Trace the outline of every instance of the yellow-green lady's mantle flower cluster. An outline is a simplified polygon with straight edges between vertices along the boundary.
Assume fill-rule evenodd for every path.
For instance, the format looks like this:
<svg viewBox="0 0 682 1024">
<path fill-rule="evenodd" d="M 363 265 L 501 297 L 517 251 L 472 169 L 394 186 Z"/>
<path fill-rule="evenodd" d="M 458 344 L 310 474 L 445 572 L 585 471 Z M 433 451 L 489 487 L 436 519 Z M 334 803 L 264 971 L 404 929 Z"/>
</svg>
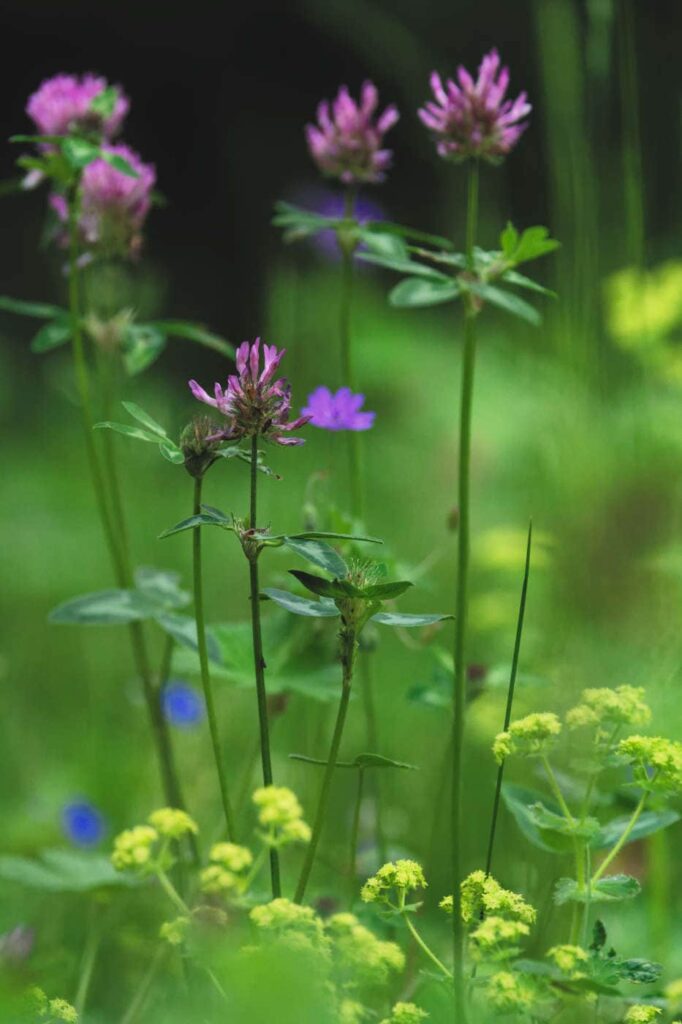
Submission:
<svg viewBox="0 0 682 1024">
<path fill-rule="evenodd" d="M 529 926 L 523 922 L 493 915 L 485 917 L 469 935 L 472 958 L 478 961 L 485 960 L 494 962 L 507 960 L 516 956 L 520 950 L 520 943 L 530 932 Z"/>
<path fill-rule="evenodd" d="M 360 987 L 384 985 L 389 981 L 390 973 L 400 973 L 405 968 L 405 956 L 399 946 L 393 942 L 380 940 L 351 913 L 338 913 L 329 918 L 326 924 L 326 933 L 332 943 L 332 960 L 339 984 L 345 989 Z"/>
<path fill-rule="evenodd" d="M 159 931 L 159 938 L 167 942 L 173 946 L 179 946 L 183 944 L 186 938 L 191 922 L 190 918 L 186 916 L 181 916 L 173 920 L 163 923 Z"/>
<path fill-rule="evenodd" d="M 576 979 L 585 975 L 582 969 L 588 959 L 588 954 L 583 948 L 575 945 L 564 944 L 552 947 L 547 952 L 546 957 L 564 974 L 568 976 L 572 979 Z"/>
<path fill-rule="evenodd" d="M 202 891 L 206 893 L 216 893 L 239 892 L 243 891 L 248 881 L 245 872 L 253 865 L 253 855 L 248 848 L 229 842 L 221 842 L 212 847 L 209 854 L 211 864 L 202 870 L 200 878 Z"/>
<path fill-rule="evenodd" d="M 486 1002 L 500 1014 L 515 1013 L 529 1013 L 537 1003 L 541 995 L 540 989 L 537 982 L 517 972 L 504 970 L 496 972 L 487 978 L 485 988 L 485 994 Z"/>
<path fill-rule="evenodd" d="M 553 747 L 561 731 L 561 722 L 556 714 L 549 712 L 537 712 L 511 723 L 509 729 L 498 734 L 493 743 L 493 753 L 498 763 L 502 763 L 510 755 L 528 756 L 545 756 Z"/>
<path fill-rule="evenodd" d="M 383 1019 L 379 1024 L 420 1024 L 427 1019 L 429 1015 L 425 1011 L 418 1007 L 414 1003 L 402 1002 L 398 1002 L 393 1006 L 390 1017 Z"/>
<path fill-rule="evenodd" d="M 72 1005 L 62 998 L 49 999 L 41 988 L 33 988 L 30 993 L 30 998 L 37 1017 L 45 1024 L 53 1024 L 53 1022 L 63 1022 L 63 1024 L 77 1024 L 79 1018 L 76 1010 Z"/>
<path fill-rule="evenodd" d="M 253 908 L 249 916 L 252 921 L 260 931 L 269 937 L 287 941 L 295 945 L 314 949 L 321 952 L 328 952 L 329 942 L 324 932 L 324 924 L 311 907 L 302 906 L 284 898 L 276 898 L 268 903 Z"/>
<path fill-rule="evenodd" d="M 361 889 L 361 899 L 365 902 L 390 902 L 390 895 L 395 890 L 398 894 L 399 900 L 403 899 L 407 892 L 426 888 L 427 884 L 421 866 L 413 860 L 403 859 L 383 865 L 376 874 L 368 879 Z"/>
<path fill-rule="evenodd" d="M 467 924 L 478 920 L 482 915 L 495 915 L 519 921 L 528 925 L 534 924 L 536 917 L 536 910 L 526 901 L 522 895 L 503 888 L 492 876 L 488 875 L 482 870 L 476 870 L 461 882 L 462 919 Z M 451 914 L 453 909 L 453 898 L 450 894 L 441 900 L 440 907 Z"/>
<path fill-rule="evenodd" d="M 682 792 L 682 743 L 661 737 L 652 737 L 633 735 L 621 741 L 617 747 L 617 753 L 621 759 L 632 766 L 635 783 L 644 789 L 671 792 Z"/>
<path fill-rule="evenodd" d="M 111 859 L 114 866 L 118 871 L 133 870 L 144 872 L 153 868 L 155 861 L 153 856 L 155 845 L 159 842 L 167 844 L 170 840 L 176 840 L 188 834 L 195 834 L 199 831 L 196 823 L 186 812 L 172 808 L 161 808 L 151 813 L 147 825 L 139 825 L 124 831 L 115 838 Z"/>
<path fill-rule="evenodd" d="M 638 1004 L 630 1007 L 627 1012 L 624 1019 L 625 1024 L 652 1024 L 662 1013 L 661 1009 L 652 1005 Z"/>
<path fill-rule="evenodd" d="M 252 800 L 258 809 L 258 821 L 262 829 L 260 836 L 269 847 L 280 847 L 292 842 L 309 843 L 311 836 L 310 826 L 303 820 L 302 808 L 294 793 L 288 788 L 271 785 L 255 790 Z"/>
<path fill-rule="evenodd" d="M 571 729 L 595 726 L 610 733 L 619 725 L 629 725 L 640 726 L 645 725 L 651 720 L 651 709 L 644 700 L 644 688 L 625 685 L 615 688 L 597 688 L 585 689 L 582 693 L 580 703 L 566 713 L 566 724 Z"/>
</svg>

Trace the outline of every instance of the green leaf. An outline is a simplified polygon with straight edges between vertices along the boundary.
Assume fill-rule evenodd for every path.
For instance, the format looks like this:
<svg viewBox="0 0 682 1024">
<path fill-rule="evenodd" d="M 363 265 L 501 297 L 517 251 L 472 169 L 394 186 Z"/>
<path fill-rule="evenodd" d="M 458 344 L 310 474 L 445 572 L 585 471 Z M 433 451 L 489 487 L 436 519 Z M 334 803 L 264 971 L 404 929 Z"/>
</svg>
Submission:
<svg viewBox="0 0 682 1024">
<path fill-rule="evenodd" d="M 436 235 L 413 229 L 393 222 L 383 221 L 370 221 L 361 226 L 361 232 L 384 235 L 391 234 L 408 239 L 412 241 L 432 246 L 438 249 L 443 248 L 450 251 L 453 247 L 451 240 L 443 236 Z"/>
<path fill-rule="evenodd" d="M 455 618 L 448 614 L 406 614 L 391 612 L 379 612 L 371 617 L 371 620 L 385 625 L 406 628 L 413 628 L 431 625 L 438 622 Z"/>
<path fill-rule="evenodd" d="M 165 608 L 176 609 L 187 606 L 191 601 L 191 595 L 180 587 L 180 575 L 175 572 L 147 567 L 140 567 L 135 572 L 134 576 L 136 588 L 150 600 Z"/>
<path fill-rule="evenodd" d="M 75 136 L 67 136 L 60 140 L 61 143 L 60 148 L 67 162 L 73 169 L 78 170 L 82 169 L 104 154 L 101 153 L 100 147 L 85 139 Z"/>
<path fill-rule="evenodd" d="M 507 808 L 514 818 L 521 832 L 532 845 L 547 852 L 564 852 L 566 843 L 562 838 L 558 840 L 556 835 L 550 831 L 540 829 L 537 824 L 531 808 L 540 802 L 556 814 L 560 813 L 559 807 L 547 799 L 543 793 L 526 787 L 505 783 L 502 788 L 502 797 Z"/>
<path fill-rule="evenodd" d="M 155 620 L 163 630 L 171 636 L 180 645 L 198 653 L 197 627 L 195 619 L 189 616 L 167 613 L 162 613 L 155 616 Z M 206 628 L 206 641 L 209 658 L 218 665 L 221 661 L 221 653 L 220 646 L 210 628 Z"/>
<path fill-rule="evenodd" d="M 305 559 L 323 569 L 335 577 L 341 577 L 347 574 L 348 568 L 344 560 L 333 547 L 320 540 L 312 539 L 302 539 L 287 537 L 284 541 L 284 546 L 298 554 Z"/>
<path fill-rule="evenodd" d="M 557 905 L 562 905 L 568 902 L 588 903 L 607 902 L 617 902 L 634 898 L 641 892 L 641 885 L 634 877 L 622 874 L 611 876 L 605 876 L 592 885 L 589 897 L 586 887 L 579 887 L 576 879 L 562 878 L 557 881 L 554 892 L 554 900 Z"/>
<path fill-rule="evenodd" d="M 516 250 L 519 240 L 519 234 L 517 230 L 511 222 L 508 222 L 500 237 L 500 246 L 504 255 L 509 258 Z"/>
<path fill-rule="evenodd" d="M 108 119 L 114 112 L 118 98 L 118 89 L 114 86 L 108 86 L 93 98 L 90 104 L 90 109 L 99 115 L 104 119 Z"/>
<path fill-rule="evenodd" d="M 122 404 L 126 411 L 146 428 L 157 435 L 161 439 L 165 441 L 169 440 L 167 433 L 154 419 L 139 406 L 135 403 L 123 401 Z"/>
<path fill-rule="evenodd" d="M 116 871 L 107 855 L 71 850 L 52 849 L 41 852 L 39 860 L 9 855 L 0 856 L 0 879 L 32 889 L 53 892 L 84 892 L 110 886 L 130 886 L 137 883 L 130 876 Z"/>
<path fill-rule="evenodd" d="M 0 310 L 40 319 L 57 319 L 69 316 L 68 311 L 58 306 L 46 303 L 25 301 L 6 296 L 0 296 Z"/>
<path fill-rule="evenodd" d="M 588 816 L 583 820 L 574 819 L 570 821 L 563 815 L 549 810 L 541 801 L 529 807 L 530 813 L 535 823 L 541 831 L 550 831 L 566 837 L 577 837 L 588 841 L 592 840 L 599 834 L 600 825 L 597 819 Z"/>
<path fill-rule="evenodd" d="M 393 760 L 378 754 L 368 753 L 361 753 L 355 757 L 353 761 L 335 761 L 335 768 L 356 769 L 364 770 L 370 768 L 392 768 L 418 770 L 417 766 Z M 328 762 L 326 759 L 321 759 L 294 753 L 289 755 L 290 759 L 319 766 L 327 766 Z"/>
<path fill-rule="evenodd" d="M 557 293 L 539 284 L 532 279 L 513 270 L 507 270 L 501 276 L 501 280 L 513 285 L 553 298 L 557 298 Z"/>
<path fill-rule="evenodd" d="M 467 286 L 470 291 L 485 301 L 535 326 L 541 324 L 541 317 L 535 308 L 515 294 L 492 285 L 481 282 L 469 282 Z"/>
<path fill-rule="evenodd" d="M 30 347 L 34 353 L 42 353 L 58 347 L 68 342 L 71 338 L 72 331 L 70 318 L 65 314 L 41 327 L 32 339 Z"/>
<path fill-rule="evenodd" d="M 402 308 L 413 308 L 430 306 L 452 301 L 458 297 L 461 291 L 458 281 L 446 278 L 443 274 L 442 279 L 428 279 L 412 276 L 406 278 L 393 288 L 389 295 L 389 303 L 395 307 Z"/>
<path fill-rule="evenodd" d="M 307 617 L 316 617 L 320 618 L 335 617 L 339 615 L 339 611 L 333 603 L 312 601 L 294 594 L 274 588 L 266 588 L 263 592 L 267 597 L 283 608 L 292 613 Z"/>
<path fill-rule="evenodd" d="M 166 343 L 165 335 L 151 325 L 131 324 L 126 329 L 123 340 L 124 352 L 124 363 L 127 372 L 130 376 L 134 376 L 142 372 L 155 362 L 165 347 Z"/>
<path fill-rule="evenodd" d="M 275 535 L 272 539 L 314 540 L 318 539 L 323 540 L 338 540 L 367 543 L 383 544 L 382 540 L 371 537 L 342 533 L 319 531 L 309 531 L 301 533 L 282 535 Z"/>
<path fill-rule="evenodd" d="M 351 596 L 360 596 L 360 591 L 347 583 L 347 581 L 337 580 L 331 581 L 321 577 L 299 570 L 289 570 L 289 573 L 295 577 L 307 590 L 320 596 L 336 599 Z M 349 586 L 357 593 L 351 593 L 348 588 Z"/>
<path fill-rule="evenodd" d="M 663 970 L 663 965 L 641 958 L 630 958 L 618 962 L 618 974 L 624 980 L 639 984 L 650 984 L 658 980 Z"/>
<path fill-rule="evenodd" d="M 401 273 L 408 274 L 412 277 L 421 278 L 438 284 L 447 285 L 455 283 L 450 277 L 433 268 L 412 260 L 409 256 L 403 257 L 362 252 L 357 257 L 365 262 L 380 266 Z"/>
<path fill-rule="evenodd" d="M 54 624 L 110 625 L 123 624 L 150 618 L 156 609 L 139 591 L 119 589 L 110 589 L 80 596 L 64 602 L 51 611 L 47 620 Z"/>
<path fill-rule="evenodd" d="M 561 243 L 549 237 L 548 229 L 541 226 L 536 226 L 525 229 L 519 238 L 518 232 L 509 223 L 501 236 L 500 242 L 505 258 L 514 265 L 538 258 L 557 249 Z"/>
<path fill-rule="evenodd" d="M 358 236 L 372 255 L 377 255 L 385 258 L 409 261 L 409 251 L 403 238 L 397 234 L 362 228 L 358 232 Z"/>
<path fill-rule="evenodd" d="M 105 150 L 101 150 L 98 155 L 108 164 L 121 173 L 130 178 L 137 179 L 140 177 L 139 172 L 124 158 L 118 154 L 112 153 Z"/>
<path fill-rule="evenodd" d="M 640 816 L 629 836 L 626 845 L 662 830 L 679 821 L 681 816 L 677 811 L 670 810 L 662 811 L 645 811 Z M 613 819 L 604 825 L 590 844 L 591 848 L 596 850 L 610 848 L 618 842 L 631 821 L 631 815 L 626 815 Z"/>
<path fill-rule="evenodd" d="M 159 440 L 158 436 L 139 427 L 110 421 L 104 421 L 94 424 L 94 429 L 111 429 L 121 434 L 155 444 L 159 445 Z"/>
<path fill-rule="evenodd" d="M 234 347 L 225 339 L 200 325 L 180 320 L 160 320 L 149 324 L 148 326 L 157 330 L 169 337 L 179 338 L 196 342 L 229 358 L 234 356 Z"/>
<path fill-rule="evenodd" d="M 159 449 L 163 457 L 165 458 L 170 462 L 177 465 L 184 464 L 185 460 L 185 456 L 175 443 L 169 440 L 169 441 L 160 443 Z"/>
<path fill-rule="evenodd" d="M 369 598 L 382 601 L 398 597 L 409 589 L 414 585 L 411 581 L 393 581 L 388 583 L 375 584 L 362 588 L 361 592 L 363 597 Z"/>
<path fill-rule="evenodd" d="M 187 530 L 203 526 L 219 526 L 231 530 L 233 527 L 232 520 L 219 510 L 208 506 L 202 506 L 202 511 L 198 514 L 181 521 L 158 536 L 162 539 Z"/>
</svg>

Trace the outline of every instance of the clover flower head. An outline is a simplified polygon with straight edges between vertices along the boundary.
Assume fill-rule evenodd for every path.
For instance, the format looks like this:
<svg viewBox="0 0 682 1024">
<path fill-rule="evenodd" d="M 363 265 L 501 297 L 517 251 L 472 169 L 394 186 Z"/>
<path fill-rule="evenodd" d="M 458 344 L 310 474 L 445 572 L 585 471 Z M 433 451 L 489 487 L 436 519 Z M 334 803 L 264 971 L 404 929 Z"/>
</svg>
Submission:
<svg viewBox="0 0 682 1024">
<path fill-rule="evenodd" d="M 615 688 L 595 688 L 585 689 L 581 696 L 581 703 L 566 713 L 566 722 L 569 728 L 596 725 L 611 727 L 622 725 L 647 725 L 651 718 L 651 710 L 644 700 L 644 688 L 626 685 Z"/>
<path fill-rule="evenodd" d="M 411 1002 L 397 1002 L 392 1008 L 390 1016 L 382 1020 L 379 1024 L 420 1024 L 428 1018 L 429 1014 Z"/>
<path fill-rule="evenodd" d="M 342 86 L 332 104 L 325 99 L 317 107 L 317 124 L 308 124 L 304 130 L 310 154 L 322 174 L 339 180 L 345 185 L 356 185 L 382 182 L 392 160 L 392 151 L 383 148 L 383 136 L 400 119 L 396 107 L 391 105 L 379 116 L 375 117 L 378 104 L 378 92 L 372 81 L 365 81 L 362 87 L 359 104 L 353 100 L 346 86 Z"/>
<path fill-rule="evenodd" d="M 151 859 L 152 848 L 160 836 L 157 830 L 149 825 L 140 825 L 124 831 L 117 836 L 114 841 L 114 847 L 111 857 L 113 866 L 119 871 L 140 869 L 145 867 Z"/>
<path fill-rule="evenodd" d="M 537 999 L 537 989 L 531 981 L 519 973 L 512 971 L 500 971 L 489 976 L 486 981 L 485 996 L 490 1005 L 499 1013 L 507 1013 L 527 1011 L 533 1006 Z"/>
<path fill-rule="evenodd" d="M 661 737 L 651 737 L 634 735 L 620 741 L 617 747 L 618 756 L 633 767 L 634 781 L 643 788 L 672 792 L 682 792 L 682 743 Z"/>
<path fill-rule="evenodd" d="M 101 149 L 111 157 L 118 157 L 126 161 L 138 176 L 132 177 L 100 156 L 89 164 L 82 171 L 78 226 L 81 243 L 89 251 L 133 258 L 139 255 L 142 247 L 142 229 L 151 207 L 151 195 L 156 179 L 155 167 L 143 162 L 137 153 L 125 145 L 104 145 Z M 68 222 L 68 207 L 63 194 L 52 194 L 49 202 L 63 225 Z M 67 235 L 61 235 L 60 242 L 67 245 Z"/>
<path fill-rule="evenodd" d="M 182 945 L 186 938 L 188 929 L 191 922 L 189 917 L 185 916 L 181 916 L 171 921 L 165 922 L 161 925 L 159 932 L 159 938 L 174 946 Z"/>
<path fill-rule="evenodd" d="M 588 960 L 588 953 L 581 947 L 569 944 L 563 944 L 552 947 L 546 953 L 547 958 L 565 974 L 575 978 L 582 976 L 582 968 Z"/>
<path fill-rule="evenodd" d="M 302 414 L 307 415 L 312 426 L 331 431 L 340 431 L 344 430 L 363 431 L 370 429 L 374 423 L 376 413 L 368 411 L 360 411 L 366 397 L 361 394 L 353 394 L 349 387 L 343 387 L 333 394 L 326 386 L 320 386 L 309 395 L 306 406 L 302 410 Z"/>
<path fill-rule="evenodd" d="M 170 724 L 179 728 L 188 729 L 198 724 L 206 714 L 202 696 L 190 685 L 180 680 L 173 680 L 166 683 L 162 693 L 162 704 L 165 717 Z"/>
<path fill-rule="evenodd" d="M 104 834 L 104 820 L 99 810 L 90 802 L 82 800 L 76 800 L 66 805 L 62 811 L 62 826 L 65 834 L 75 845 L 85 847 L 93 846 L 101 840 Z"/>
<path fill-rule="evenodd" d="M 68 74 L 58 74 L 40 83 L 39 87 L 29 98 L 25 111 L 34 122 L 39 133 L 47 135 L 66 135 L 73 131 L 98 131 L 108 140 L 118 132 L 129 109 L 129 101 L 120 88 L 116 86 L 116 99 L 111 113 L 104 117 L 93 108 L 93 101 L 109 88 L 104 78 L 90 74 L 80 76 Z"/>
<path fill-rule="evenodd" d="M 185 835 L 198 833 L 198 827 L 195 821 L 183 810 L 166 807 L 152 812 L 148 819 L 149 824 L 163 837 L 178 839 Z"/>
<path fill-rule="evenodd" d="M 253 908 L 249 915 L 250 919 L 260 930 L 274 938 L 298 940 L 305 948 L 314 948 L 323 952 L 328 952 L 329 942 L 324 932 L 324 924 L 311 907 L 298 905 L 285 898 L 277 898 L 268 903 Z"/>
<path fill-rule="evenodd" d="M 263 345 L 263 367 L 261 371 L 260 340 L 258 337 L 253 343 L 243 342 L 236 351 L 237 375 L 229 376 L 226 389 L 216 382 L 213 398 L 194 380 L 189 380 L 189 386 L 195 398 L 215 408 L 228 419 L 228 425 L 214 436 L 229 440 L 258 436 L 284 446 L 299 445 L 305 443 L 303 439 L 285 436 L 306 424 L 310 417 L 302 416 L 294 420 L 289 420 L 291 401 L 291 389 L 286 379 L 273 379 L 286 350 L 267 345 Z"/>
<path fill-rule="evenodd" d="M 491 915 L 485 917 L 470 934 L 470 940 L 473 958 L 478 960 L 485 959 L 496 961 L 506 960 L 516 956 L 519 950 L 519 942 L 529 934 L 530 930 L 528 924 L 518 920 L 510 920 L 499 916 Z"/>
<path fill-rule="evenodd" d="M 380 940 L 351 913 L 340 913 L 331 916 L 325 924 L 326 930 L 332 944 L 332 958 L 336 968 L 341 973 L 343 984 L 346 988 L 359 985 L 383 985 L 387 983 L 391 972 L 400 973 L 405 967 L 405 957 L 399 946 L 393 942 Z"/>
<path fill-rule="evenodd" d="M 528 756 L 544 756 L 554 745 L 561 730 L 561 722 L 556 714 L 549 712 L 536 712 L 512 722 L 508 730 L 498 734 L 493 744 L 493 753 L 499 764 L 511 755 Z"/>
<path fill-rule="evenodd" d="M 476 81 L 462 65 L 457 70 L 457 82 L 448 78 L 444 84 L 438 72 L 432 72 L 430 82 L 434 99 L 427 102 L 418 112 L 419 118 L 433 136 L 439 156 L 457 162 L 470 158 L 480 158 L 492 163 L 499 163 L 515 146 L 529 122 L 523 120 L 532 110 L 523 91 L 515 100 L 505 99 L 509 82 L 509 69 L 501 66 L 498 51 L 494 49 L 483 57 Z"/>
<path fill-rule="evenodd" d="M 662 1009 L 651 1005 L 641 1004 L 637 1004 L 628 1008 L 624 1020 L 625 1024 L 651 1024 L 656 1018 L 662 1014 Z"/>
<path fill-rule="evenodd" d="M 180 447 L 185 458 L 184 466 L 188 473 L 196 479 L 201 479 L 213 463 L 219 458 L 218 451 L 221 443 L 220 426 L 208 416 L 196 416 L 183 430 L 180 439 Z"/>
<path fill-rule="evenodd" d="M 427 884 L 422 867 L 415 860 L 403 859 L 395 862 L 390 862 L 382 866 L 377 873 L 366 881 L 361 890 L 361 899 L 365 902 L 387 902 L 393 889 L 404 892 L 426 888 Z"/>
</svg>

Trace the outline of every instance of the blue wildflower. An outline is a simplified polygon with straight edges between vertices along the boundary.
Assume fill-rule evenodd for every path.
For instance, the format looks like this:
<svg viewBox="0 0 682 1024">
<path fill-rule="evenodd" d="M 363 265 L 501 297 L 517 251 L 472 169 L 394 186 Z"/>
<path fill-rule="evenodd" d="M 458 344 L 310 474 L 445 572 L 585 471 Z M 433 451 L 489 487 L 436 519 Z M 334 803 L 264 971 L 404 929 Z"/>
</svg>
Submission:
<svg viewBox="0 0 682 1024">
<path fill-rule="evenodd" d="M 203 719 L 205 712 L 203 699 L 199 693 L 189 685 L 181 681 L 169 681 L 163 689 L 162 700 L 163 711 L 168 722 L 172 725 L 182 728 L 190 728 L 196 725 Z"/>
<path fill-rule="evenodd" d="M 104 818 L 98 809 L 87 801 L 75 801 L 66 805 L 62 812 L 62 827 L 67 838 L 77 846 L 91 846 L 97 844 L 103 837 L 105 830 Z"/>
</svg>

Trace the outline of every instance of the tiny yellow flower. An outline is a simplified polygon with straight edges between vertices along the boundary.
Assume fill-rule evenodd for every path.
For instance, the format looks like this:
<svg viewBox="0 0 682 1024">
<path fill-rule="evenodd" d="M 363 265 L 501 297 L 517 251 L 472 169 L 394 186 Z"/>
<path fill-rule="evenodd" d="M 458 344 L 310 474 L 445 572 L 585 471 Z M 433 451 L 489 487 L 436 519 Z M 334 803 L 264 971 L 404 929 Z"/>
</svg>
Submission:
<svg viewBox="0 0 682 1024">
<path fill-rule="evenodd" d="M 644 700 L 644 688 L 626 685 L 615 688 L 597 688 L 585 689 L 581 696 L 581 703 L 567 712 L 566 721 L 569 728 L 577 728 L 581 726 L 598 724 L 613 728 L 618 725 L 647 725 L 651 718 L 651 710 Z"/>
<path fill-rule="evenodd" d="M 546 956 L 565 974 L 569 975 L 574 978 L 582 976 L 580 967 L 586 963 L 588 959 L 588 955 L 586 951 L 578 946 L 567 944 L 553 946 L 547 952 Z"/>
<path fill-rule="evenodd" d="M 398 1002 L 393 1006 L 390 1017 L 383 1019 L 379 1024 L 419 1024 L 428 1018 L 428 1014 L 413 1003 L 403 1002 Z"/>
<path fill-rule="evenodd" d="M 173 808 L 165 807 L 152 812 L 148 819 L 150 825 L 157 830 L 162 837 L 177 839 L 187 834 L 198 834 L 198 825 L 185 811 Z"/>
<path fill-rule="evenodd" d="M 529 934 L 530 930 L 529 926 L 521 921 L 510 920 L 492 915 L 484 918 L 470 934 L 470 939 L 473 957 L 478 960 L 487 959 L 491 961 L 505 960 L 517 955 L 519 948 L 518 943 Z"/>
<path fill-rule="evenodd" d="M 222 866 L 232 872 L 238 873 L 250 867 L 253 862 L 253 856 L 251 852 L 248 848 L 229 842 L 222 842 L 213 845 L 210 851 L 209 857 L 211 861 Z"/>
<path fill-rule="evenodd" d="M 200 887 L 202 891 L 209 894 L 226 893 L 234 890 L 238 888 L 240 880 L 237 875 L 218 864 L 213 864 L 203 869 L 200 874 Z"/>
<path fill-rule="evenodd" d="M 682 792 L 682 743 L 661 737 L 651 737 L 634 735 L 620 741 L 617 748 L 618 755 L 633 767 L 635 782 L 643 788 L 674 792 Z"/>
<path fill-rule="evenodd" d="M 324 924 L 310 907 L 299 905 L 285 898 L 276 898 L 268 903 L 253 908 L 248 916 L 263 933 L 269 933 L 271 937 L 297 940 L 307 947 L 313 947 L 323 952 L 328 951 L 329 941 L 324 932 Z"/>
<path fill-rule="evenodd" d="M 368 879 L 361 889 L 361 899 L 365 902 L 387 902 L 392 889 L 404 892 L 426 888 L 427 884 L 421 866 L 413 860 L 403 859 L 383 865 L 376 874 Z"/>
<path fill-rule="evenodd" d="M 511 723 L 507 731 L 499 733 L 493 744 L 493 753 L 499 764 L 511 755 L 527 756 L 545 756 L 553 747 L 561 730 L 561 722 L 556 714 L 549 712 L 537 712 Z"/>
<path fill-rule="evenodd" d="M 277 847 L 296 842 L 306 843 L 310 841 L 312 831 L 303 819 L 302 808 L 295 794 L 289 788 L 271 785 L 255 790 L 252 799 L 258 810 L 258 822 L 265 831 L 261 833 L 261 837 L 267 845 Z"/>
<path fill-rule="evenodd" d="M 65 1024 L 77 1024 L 78 1020 L 78 1014 L 74 1007 L 64 999 L 58 998 L 54 998 L 49 1001 L 49 1006 L 46 1014 L 54 1020 L 62 1021 Z"/>
<path fill-rule="evenodd" d="M 461 882 L 461 895 L 462 917 L 465 924 L 480 920 L 482 913 L 518 920 L 528 925 L 534 924 L 537 915 L 536 910 L 526 901 L 522 895 L 505 889 L 491 876 L 487 876 L 483 870 L 476 870 Z M 441 900 L 439 906 L 447 912 L 453 913 L 453 897 L 449 895 Z"/>
<path fill-rule="evenodd" d="M 654 1006 L 642 1004 L 638 1004 L 629 1007 L 624 1019 L 625 1024 L 651 1024 L 658 1016 L 662 1014 L 662 1010 Z"/>
<path fill-rule="evenodd" d="M 332 916 L 326 923 L 326 931 L 332 944 L 332 959 L 338 972 L 342 975 L 344 988 L 365 984 L 370 985 L 382 985 L 387 983 L 391 972 L 401 973 L 405 966 L 405 956 L 399 946 L 392 942 L 380 940 L 351 913 L 340 913 Z"/>
<path fill-rule="evenodd" d="M 190 918 L 186 916 L 182 916 L 171 921 L 162 923 L 159 933 L 159 937 L 174 946 L 180 945 L 184 942 L 190 923 Z"/>
<path fill-rule="evenodd" d="M 159 836 L 155 828 L 147 825 L 140 825 L 122 832 L 114 839 L 114 847 L 111 857 L 113 866 L 120 871 L 142 869 L 148 864 L 151 858 L 152 848 Z"/>
</svg>

